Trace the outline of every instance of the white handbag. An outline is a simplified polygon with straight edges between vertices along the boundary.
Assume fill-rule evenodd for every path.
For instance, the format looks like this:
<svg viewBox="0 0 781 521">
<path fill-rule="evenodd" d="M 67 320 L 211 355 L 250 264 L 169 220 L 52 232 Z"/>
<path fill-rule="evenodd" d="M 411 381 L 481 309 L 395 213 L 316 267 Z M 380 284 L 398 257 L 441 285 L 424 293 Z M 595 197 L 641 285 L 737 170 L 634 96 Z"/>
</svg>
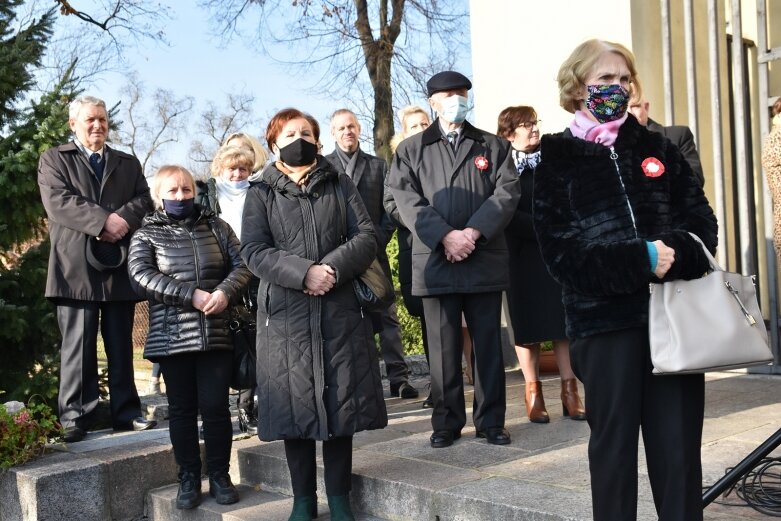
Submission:
<svg viewBox="0 0 781 521">
<path fill-rule="evenodd" d="M 650 283 L 649 328 L 651 358 L 654 374 L 670 374 L 699 373 L 767 364 L 773 361 L 773 356 L 769 348 L 766 328 L 758 303 L 753 277 L 740 274 L 723 271 L 699 238 L 691 234 L 702 247 L 709 260 L 711 270 L 701 278 L 692 280 L 675 280 L 663 283 Z"/>
</svg>

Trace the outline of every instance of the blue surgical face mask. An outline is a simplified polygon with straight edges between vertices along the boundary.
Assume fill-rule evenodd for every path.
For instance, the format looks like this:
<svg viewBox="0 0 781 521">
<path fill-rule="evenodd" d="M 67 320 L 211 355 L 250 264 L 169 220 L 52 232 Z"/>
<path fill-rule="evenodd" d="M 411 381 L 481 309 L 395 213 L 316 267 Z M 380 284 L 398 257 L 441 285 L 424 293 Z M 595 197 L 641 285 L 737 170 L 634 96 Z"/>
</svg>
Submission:
<svg viewBox="0 0 781 521">
<path fill-rule="evenodd" d="M 235 190 L 245 190 L 250 187 L 250 183 L 248 179 L 233 181 L 230 180 L 224 181 L 229 186 Z"/>
<path fill-rule="evenodd" d="M 468 98 L 458 95 L 454 95 L 443 99 L 440 102 L 441 109 L 439 112 L 439 116 L 447 122 L 459 124 L 465 120 L 468 110 Z"/>
<path fill-rule="evenodd" d="M 190 198 L 179 201 L 164 199 L 162 200 L 163 208 L 167 215 L 174 219 L 179 220 L 189 217 L 194 212 L 194 198 Z"/>
</svg>

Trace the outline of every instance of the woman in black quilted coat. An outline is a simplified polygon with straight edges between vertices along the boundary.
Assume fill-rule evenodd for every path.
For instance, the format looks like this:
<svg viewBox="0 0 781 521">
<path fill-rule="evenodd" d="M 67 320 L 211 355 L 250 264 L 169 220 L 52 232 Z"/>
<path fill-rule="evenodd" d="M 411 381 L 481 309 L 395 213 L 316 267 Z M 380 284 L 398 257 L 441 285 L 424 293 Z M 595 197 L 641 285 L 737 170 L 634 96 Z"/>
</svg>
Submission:
<svg viewBox="0 0 781 521">
<path fill-rule="evenodd" d="M 311 116 L 294 109 L 284 109 L 271 119 L 266 133 L 267 143 L 278 159 L 264 170 L 261 182 L 250 189 L 245 200 L 240 252 L 253 274 L 259 277 L 257 354 L 259 434 L 261 440 L 284 440 L 295 500 L 290 520 L 308 520 L 316 517 L 316 482 L 315 441 L 322 440 L 326 490 L 332 519 L 353 520 L 349 502 L 353 433 L 363 430 L 382 428 L 388 424 L 370 315 L 361 310 L 350 281 L 367 269 L 377 253 L 373 225 L 351 179 L 338 173 L 318 154 L 319 126 Z M 338 190 L 343 192 L 344 209 L 339 202 Z"/>
<path fill-rule="evenodd" d="M 151 190 L 157 209 L 143 220 L 142 227 L 133 235 L 128 255 L 128 268 L 131 282 L 138 293 L 150 301 L 149 330 L 143 357 L 160 364 L 165 377 L 169 403 L 170 435 L 176 461 L 180 469 L 180 485 L 177 497 L 177 509 L 192 509 L 200 503 L 201 467 L 197 415 L 201 413 L 206 451 L 206 464 L 211 494 L 219 504 L 235 503 L 240 498 L 228 475 L 232 436 L 232 427 L 228 404 L 233 344 L 228 325 L 228 305 L 239 301 L 251 275 L 240 258 L 238 240 L 228 224 L 218 218 L 210 211 L 194 204 L 195 184 L 190 173 L 181 166 L 164 166 L 155 174 Z"/>
<path fill-rule="evenodd" d="M 660 134 L 649 131 L 626 112 L 629 99 L 642 97 L 633 55 L 623 45 L 591 39 L 577 47 L 560 68 L 558 76 L 561 106 L 575 115 L 572 124 L 563 133 L 543 136 L 541 144 L 542 160 L 534 175 L 534 224 L 544 260 L 555 279 L 562 285 L 573 371 L 584 383 L 587 417 L 591 430 L 588 450 L 594 521 L 633 521 L 637 519 L 638 437 L 642 430 L 648 473 L 659 521 L 701 521 L 703 517 L 701 497 L 702 474 L 700 455 L 704 408 L 704 375 L 652 375 L 648 332 L 649 282 L 700 278 L 710 266 L 704 252 L 689 232 L 696 234 L 712 253 L 717 247 L 717 223 L 699 182 L 677 148 Z"/>
</svg>

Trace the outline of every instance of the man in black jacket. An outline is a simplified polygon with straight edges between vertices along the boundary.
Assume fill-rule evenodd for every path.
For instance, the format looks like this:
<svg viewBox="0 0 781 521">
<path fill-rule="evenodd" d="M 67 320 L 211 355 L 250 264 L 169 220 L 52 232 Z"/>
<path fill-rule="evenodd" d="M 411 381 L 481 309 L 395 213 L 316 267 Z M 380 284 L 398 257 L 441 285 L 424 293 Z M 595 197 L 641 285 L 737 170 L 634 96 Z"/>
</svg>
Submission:
<svg viewBox="0 0 781 521">
<path fill-rule="evenodd" d="M 703 170 L 692 132 L 687 126 L 680 125 L 662 126 L 650 118 L 648 112 L 650 105 L 649 101 L 642 99 L 630 104 L 629 110 L 635 117 L 641 125 L 645 126 L 650 130 L 661 134 L 670 140 L 680 151 L 684 158 L 690 166 L 701 186 L 704 186 L 704 177 Z"/>
<path fill-rule="evenodd" d="M 383 204 L 384 188 L 387 166 L 386 162 L 380 158 L 363 152 L 360 147 L 360 140 L 361 127 L 354 113 L 347 109 L 339 109 L 331 116 L 331 132 L 336 144 L 335 151 L 326 157 L 338 172 L 348 175 L 352 179 L 373 222 L 378 242 L 378 259 L 386 273 L 390 278 L 390 267 L 386 252 L 386 247 L 393 233 L 395 226 L 385 211 Z M 390 385 L 390 392 L 392 396 L 410 399 L 418 397 L 419 392 L 408 383 L 408 368 L 404 359 L 401 333 L 395 303 L 378 315 L 373 322 L 379 322 L 380 347 Z"/>
<path fill-rule="evenodd" d="M 108 360 L 109 384 L 112 423 L 115 430 L 142 430 L 154 427 L 157 423 L 141 417 L 140 403 L 134 381 L 132 354 L 132 332 L 135 304 L 139 299 L 130 286 L 126 265 L 127 243 L 152 205 L 148 186 L 136 157 L 105 146 L 108 130 L 108 118 L 105 103 L 97 98 L 83 95 L 70 104 L 69 124 L 76 137 L 73 142 L 49 149 L 41 155 L 38 171 L 38 182 L 48 221 L 51 243 L 48 274 L 45 296 L 55 302 L 62 339 L 59 403 L 60 422 L 65 429 L 65 442 L 77 442 L 83 439 L 98 401 L 97 334 L 100 327 Z"/>
<path fill-rule="evenodd" d="M 465 120 L 470 80 L 458 72 L 445 71 L 433 76 L 427 83 L 430 104 L 440 116 L 426 130 L 401 142 L 392 161 L 389 185 L 401 217 L 413 233 L 412 294 L 422 296 L 428 338 L 433 406 L 431 446 L 436 448 L 449 446 L 459 437 L 466 421 L 461 364 L 462 342 L 461 317 L 463 313 L 473 341 L 475 399 L 473 418 L 478 436 L 497 446 L 510 443 L 510 435 L 504 427 L 506 403 L 504 370 L 500 332 L 501 294 L 509 285 L 507 248 L 503 231 L 514 213 L 520 195 L 519 180 L 511 159 L 509 142 L 473 126 Z"/>
</svg>

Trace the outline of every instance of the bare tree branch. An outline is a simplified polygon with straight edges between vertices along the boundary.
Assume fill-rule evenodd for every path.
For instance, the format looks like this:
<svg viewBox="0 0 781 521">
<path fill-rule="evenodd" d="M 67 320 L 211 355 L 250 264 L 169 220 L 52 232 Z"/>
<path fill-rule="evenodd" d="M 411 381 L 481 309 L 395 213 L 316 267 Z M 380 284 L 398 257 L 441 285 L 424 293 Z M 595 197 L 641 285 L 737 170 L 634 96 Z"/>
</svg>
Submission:
<svg viewBox="0 0 781 521">
<path fill-rule="evenodd" d="M 217 31 L 224 39 L 251 34 L 262 52 L 289 68 L 293 73 L 315 79 L 311 85 L 311 90 L 350 100 L 357 107 L 370 108 L 368 121 L 372 121 L 375 153 L 389 158 L 388 144 L 393 134 L 395 108 L 419 97 L 426 78 L 445 67 L 450 68 L 464 45 L 462 23 L 467 15 L 452 5 L 463 6 L 463 2 L 436 0 L 201 0 L 200 4 L 215 15 Z M 319 76 L 313 73 L 313 65 L 323 71 Z"/>
<path fill-rule="evenodd" d="M 194 101 L 192 97 L 186 96 L 179 98 L 170 90 L 158 89 L 153 93 L 151 99 L 146 97 L 143 83 L 138 78 L 136 74 L 132 74 L 123 90 L 126 105 L 122 113 L 126 119 L 117 131 L 112 133 L 112 141 L 129 148 L 132 154 L 139 158 L 145 175 L 150 175 L 159 152 L 165 145 L 179 141 L 186 127 L 188 113 L 193 109 Z"/>
</svg>

